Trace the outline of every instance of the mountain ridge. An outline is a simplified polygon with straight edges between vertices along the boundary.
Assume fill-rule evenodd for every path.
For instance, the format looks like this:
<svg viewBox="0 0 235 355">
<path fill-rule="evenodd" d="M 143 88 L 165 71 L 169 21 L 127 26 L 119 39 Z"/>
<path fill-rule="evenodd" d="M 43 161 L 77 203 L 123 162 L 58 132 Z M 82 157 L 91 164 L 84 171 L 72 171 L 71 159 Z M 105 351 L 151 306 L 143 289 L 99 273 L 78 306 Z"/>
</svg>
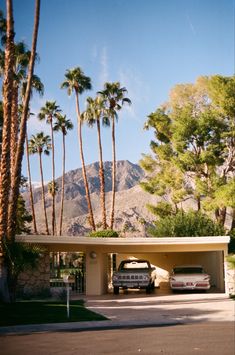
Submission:
<svg viewBox="0 0 235 355">
<path fill-rule="evenodd" d="M 139 183 L 145 177 L 145 173 L 138 164 L 134 164 L 127 160 L 121 160 L 116 162 L 116 196 L 115 219 L 115 229 L 121 230 L 125 229 L 127 234 L 131 230 L 137 233 L 143 226 L 138 221 L 142 218 L 150 219 L 150 214 L 145 207 L 146 203 L 154 198 L 145 192 L 140 188 Z M 82 169 L 78 168 L 67 172 L 65 175 L 65 189 L 64 212 L 63 234 L 74 235 L 85 235 L 90 229 L 87 220 L 88 213 L 86 199 L 85 191 L 82 174 Z M 87 176 L 89 185 L 94 216 L 97 224 L 100 224 L 102 218 L 101 214 L 100 201 L 99 161 L 86 166 Z M 109 222 L 109 217 L 111 206 L 112 180 L 112 162 L 104 161 L 107 219 Z M 41 204 L 41 188 L 36 188 L 33 192 L 34 198 L 35 210 L 40 231 L 44 229 L 44 221 Z M 58 192 L 56 196 L 56 216 L 58 221 L 60 209 L 61 187 L 62 177 L 55 179 L 58 186 Z M 50 224 L 52 199 L 48 192 L 48 188 L 46 184 L 45 188 L 47 213 Z M 26 207 L 30 210 L 29 192 L 23 194 L 26 201 Z"/>
</svg>

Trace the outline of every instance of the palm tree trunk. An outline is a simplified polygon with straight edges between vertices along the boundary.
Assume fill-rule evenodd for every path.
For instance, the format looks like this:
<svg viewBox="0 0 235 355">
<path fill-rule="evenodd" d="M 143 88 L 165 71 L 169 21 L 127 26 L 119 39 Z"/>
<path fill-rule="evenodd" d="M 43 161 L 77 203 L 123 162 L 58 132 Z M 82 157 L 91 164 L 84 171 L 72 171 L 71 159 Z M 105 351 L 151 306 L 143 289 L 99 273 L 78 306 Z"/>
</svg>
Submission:
<svg viewBox="0 0 235 355">
<path fill-rule="evenodd" d="M 44 181 L 43 175 L 42 160 L 41 154 L 39 151 L 39 156 L 40 172 L 41 179 L 42 193 L 42 198 L 44 214 L 45 220 L 46 233 L 47 235 L 51 234 L 49 232 L 47 216 L 46 209 L 45 198 Z"/>
<path fill-rule="evenodd" d="M 12 113 L 11 132 L 11 152 L 16 152 L 17 148 L 18 134 L 18 130 L 19 126 L 18 121 L 18 87 L 16 83 L 14 81 L 13 85 L 12 100 Z M 11 159 L 11 176 L 13 176 L 15 163 L 15 154 L 12 154 Z"/>
<path fill-rule="evenodd" d="M 6 0 L 6 9 L 7 31 L 6 36 L 5 59 L 3 90 L 3 106 L 4 118 L 2 134 L 2 145 L 0 169 L 0 291 L 5 302 L 9 302 L 10 298 L 7 280 L 8 280 L 8 272 L 5 254 L 5 249 L 3 243 L 5 242 L 7 234 L 8 207 L 9 199 L 11 178 L 10 173 L 10 152 L 11 130 L 11 111 L 12 101 L 13 79 L 14 53 L 14 31 L 13 8 L 11 0 Z"/>
<path fill-rule="evenodd" d="M 63 215 L 64 203 L 64 187 L 65 169 L 65 135 L 63 132 L 63 149 L 62 166 L 62 183 L 61 198 L 61 202 L 60 217 L 60 221 L 59 234 L 61 237 L 62 233 Z"/>
<path fill-rule="evenodd" d="M 30 199 L 32 215 L 34 231 L 35 234 L 38 234 L 37 230 L 36 221 L 35 211 L 34 207 L 34 203 L 32 187 L 31 171 L 29 157 L 28 144 L 28 140 L 27 131 L 26 134 L 26 157 L 27 163 L 28 179 L 29 183 Z"/>
<path fill-rule="evenodd" d="M 97 127 L 98 137 L 99 155 L 99 173 L 100 183 L 101 205 L 103 217 L 102 216 L 103 222 L 102 220 L 103 228 L 103 229 L 107 229 L 106 215 L 105 196 L 105 187 L 104 170 L 103 166 L 102 147 L 101 141 L 100 126 L 100 121 L 101 120 L 97 119 Z"/>
<path fill-rule="evenodd" d="M 112 203 L 111 207 L 110 224 L 110 228 L 113 229 L 114 219 L 115 202 L 116 184 L 116 158 L 115 139 L 115 118 L 113 115 L 112 120 L 112 150 L 113 158 L 112 177 Z"/>
<path fill-rule="evenodd" d="M 116 188 L 116 156 L 115 137 L 115 118 L 113 115 L 112 120 L 112 142 L 113 158 L 113 162 L 112 181 L 112 203 L 110 219 L 110 228 L 113 229 L 114 219 L 115 200 Z"/>
<path fill-rule="evenodd" d="M 95 225 L 92 208 L 91 202 L 89 189 L 85 166 L 83 150 L 82 138 L 82 134 L 80 113 L 79 106 L 78 94 L 76 91 L 76 105 L 78 124 L 78 133 L 80 149 L 80 156 L 82 164 L 82 168 L 84 184 L 85 186 L 86 196 L 88 208 L 90 225 L 91 225 L 93 231 L 95 231 L 96 230 Z"/>
<path fill-rule="evenodd" d="M 27 85 L 23 107 L 23 111 L 21 119 L 20 127 L 20 131 L 18 143 L 17 147 L 16 158 L 13 181 L 12 186 L 12 197 L 9 208 L 8 219 L 8 236 L 13 240 L 15 236 L 16 224 L 17 204 L 19 193 L 19 189 L 21 178 L 21 173 L 22 163 L 24 151 L 24 145 L 26 134 L 27 120 L 29 104 L 34 67 L 36 51 L 38 31 L 39 24 L 40 10 L 40 0 L 35 0 L 35 11 L 34 26 L 32 44 L 31 53 L 28 72 Z"/>
<path fill-rule="evenodd" d="M 50 121 L 51 128 L 51 132 L 52 150 L 52 189 L 53 187 L 52 196 L 52 235 L 55 235 L 55 166 L 54 149 L 54 134 L 53 132 L 52 117 Z"/>
</svg>

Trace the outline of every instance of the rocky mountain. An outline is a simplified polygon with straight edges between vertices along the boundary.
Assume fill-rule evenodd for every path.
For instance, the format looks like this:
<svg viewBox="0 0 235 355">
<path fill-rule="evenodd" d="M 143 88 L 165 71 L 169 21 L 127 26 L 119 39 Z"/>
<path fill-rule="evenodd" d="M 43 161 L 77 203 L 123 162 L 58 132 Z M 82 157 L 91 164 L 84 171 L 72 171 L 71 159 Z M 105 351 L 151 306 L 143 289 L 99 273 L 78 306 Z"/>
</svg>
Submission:
<svg viewBox="0 0 235 355">
<path fill-rule="evenodd" d="M 117 175 L 116 186 L 117 190 L 116 197 L 115 220 L 115 229 L 123 231 L 126 234 L 131 233 L 139 236 L 145 234 L 145 226 L 142 219 L 150 221 L 153 217 L 145 207 L 146 203 L 152 203 L 157 202 L 157 198 L 146 193 L 140 188 L 139 183 L 145 176 L 144 172 L 139 166 L 128 161 L 117 161 Z M 84 184 L 82 174 L 82 168 L 70 171 L 65 176 L 65 193 L 64 212 L 63 235 L 84 235 L 90 230 L 87 220 L 87 207 Z M 97 162 L 87 166 L 87 175 L 90 189 L 92 205 L 96 224 L 100 224 L 102 218 L 101 214 L 100 201 L 99 163 Z M 104 162 L 106 198 L 107 217 L 108 223 L 111 206 L 112 177 L 112 162 Z M 38 228 L 42 234 L 44 231 L 44 218 L 41 197 L 41 188 L 34 189 L 34 199 Z M 56 196 L 56 216 L 58 221 L 60 210 L 61 188 L 61 177 L 56 180 L 58 187 L 58 192 Z M 51 216 L 51 206 L 52 202 L 46 185 L 46 202 L 48 219 L 50 224 Z M 30 209 L 29 197 L 29 193 L 25 191 L 24 196 L 27 208 Z"/>
</svg>

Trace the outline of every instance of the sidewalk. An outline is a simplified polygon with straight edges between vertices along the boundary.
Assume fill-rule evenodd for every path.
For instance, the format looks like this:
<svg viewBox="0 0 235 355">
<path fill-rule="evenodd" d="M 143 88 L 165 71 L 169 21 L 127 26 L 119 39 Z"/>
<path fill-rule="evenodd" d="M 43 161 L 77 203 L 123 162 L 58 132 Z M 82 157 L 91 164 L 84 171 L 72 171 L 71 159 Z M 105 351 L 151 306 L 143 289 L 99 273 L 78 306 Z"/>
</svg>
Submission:
<svg viewBox="0 0 235 355">
<path fill-rule="evenodd" d="M 101 296 L 83 297 L 86 307 L 95 312 L 106 316 L 109 320 L 102 321 L 86 322 L 57 323 L 49 324 L 24 325 L 5 327 L 0 327 L 0 335 L 7 334 L 23 334 L 35 332 L 70 331 L 74 330 L 79 331 L 87 330 L 129 327 L 163 326 L 201 322 L 228 321 L 235 322 L 235 301 L 229 298 L 224 294 L 213 293 L 207 294 L 180 294 L 159 296 L 155 294 L 146 296 L 145 294 L 137 292 L 131 292 L 127 294 L 113 295 L 112 294 Z"/>
</svg>

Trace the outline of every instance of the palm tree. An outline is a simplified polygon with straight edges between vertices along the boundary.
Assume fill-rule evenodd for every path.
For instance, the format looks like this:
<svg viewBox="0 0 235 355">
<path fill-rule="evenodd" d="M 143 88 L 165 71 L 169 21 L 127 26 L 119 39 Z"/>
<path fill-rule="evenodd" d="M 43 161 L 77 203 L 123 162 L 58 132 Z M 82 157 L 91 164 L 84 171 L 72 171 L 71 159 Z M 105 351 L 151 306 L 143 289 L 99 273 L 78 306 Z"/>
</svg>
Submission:
<svg viewBox="0 0 235 355">
<path fill-rule="evenodd" d="M 112 161 L 113 159 L 112 180 L 112 204 L 110 218 L 110 228 L 113 229 L 114 219 L 115 202 L 116 184 L 116 159 L 115 136 L 115 118 L 117 121 L 118 117 L 117 111 L 121 110 L 124 103 L 131 104 L 131 100 L 125 96 L 127 92 L 126 87 L 121 87 L 119 82 L 112 83 L 104 83 L 104 90 L 99 92 L 105 101 L 106 106 L 109 112 L 109 116 L 112 122 L 112 150 L 113 154 Z"/>
<path fill-rule="evenodd" d="M 3 90 L 3 108 L 4 118 L 2 134 L 2 145 L 0 169 L 0 173 L 1 177 L 0 182 L 0 290 L 5 301 L 9 301 L 9 295 L 7 283 L 7 269 L 4 244 L 6 239 L 7 231 L 8 208 L 10 189 L 10 150 L 11 128 L 11 111 L 12 99 L 13 79 L 14 71 L 13 73 L 14 59 L 14 24 L 13 13 L 12 0 L 6 0 L 6 36 L 5 59 Z"/>
<path fill-rule="evenodd" d="M 94 231 L 96 230 L 95 225 L 91 202 L 89 189 L 87 177 L 83 151 L 82 132 L 82 124 L 79 105 L 79 95 L 83 93 L 86 90 L 91 90 L 91 79 L 84 75 L 83 71 L 78 67 L 73 69 L 66 71 L 65 76 L 65 81 L 61 85 L 61 89 L 67 89 L 68 95 L 71 95 L 73 91 L 75 92 L 76 106 L 77 115 L 78 129 L 78 134 L 80 150 L 80 154 L 82 165 L 83 178 L 85 187 L 87 203 L 88 206 L 89 218 L 92 229 Z"/>
<path fill-rule="evenodd" d="M 38 154 L 39 158 L 39 163 L 41 180 L 42 192 L 42 199 L 44 214 L 45 220 L 46 234 L 49 235 L 49 231 L 48 224 L 46 209 L 45 197 L 44 180 L 43 174 L 42 159 L 42 153 L 46 154 L 44 155 L 48 155 L 50 154 L 51 144 L 51 139 L 48 135 L 44 135 L 44 134 L 45 133 L 41 132 L 33 136 L 32 134 L 32 136 L 29 142 L 29 154 Z"/>
<path fill-rule="evenodd" d="M 67 134 L 68 130 L 72 130 L 73 126 L 72 122 L 68 119 L 66 119 L 66 115 L 57 114 L 56 121 L 53 128 L 56 131 L 60 131 L 62 134 L 63 141 L 62 142 L 63 155 L 62 160 L 62 181 L 61 200 L 60 219 L 59 230 L 59 234 L 61 237 L 62 233 L 63 216 L 64 202 L 64 188 L 65 168 L 65 137 Z"/>
<path fill-rule="evenodd" d="M 18 129 L 19 125 L 18 116 L 18 97 L 19 85 L 22 80 L 26 75 L 26 71 L 30 56 L 30 52 L 26 50 L 26 45 L 22 42 L 14 44 L 14 63 L 13 68 L 14 76 L 12 94 L 11 117 L 11 151 L 16 152 L 17 143 L 18 139 Z M 2 50 L 0 50 L 0 76 L 4 75 L 5 52 Z M 15 159 L 15 154 L 13 154 L 11 158 L 11 174 L 13 174 Z"/>
<path fill-rule="evenodd" d="M 31 172 L 29 156 L 28 140 L 27 127 L 26 129 L 26 136 L 25 140 L 26 148 L 26 159 L 27 163 L 28 179 L 29 184 L 30 200 L 32 215 L 34 229 L 34 233 L 37 234 L 37 229 L 35 212 L 34 205 L 33 191 L 32 187 Z M 37 92 L 40 96 L 43 96 L 44 92 L 44 86 L 41 81 L 39 77 L 37 75 L 33 75 L 32 78 L 32 84 L 31 97 L 32 95 L 33 90 Z M 25 93 L 25 92 L 27 84 L 27 80 L 24 80 L 21 84 L 21 95 L 23 101 Z M 33 114 L 33 113 L 29 113 L 28 116 L 28 120 Z M 21 105 L 19 110 L 22 115 L 22 105 Z"/>
<path fill-rule="evenodd" d="M 90 127 L 93 127 L 94 124 L 96 124 L 98 137 L 99 157 L 99 167 L 100 189 L 100 193 L 102 213 L 102 223 L 103 229 L 107 229 L 106 213 L 105 198 L 105 183 L 103 163 L 102 145 L 101 141 L 100 120 L 102 119 L 103 125 L 109 125 L 109 121 L 107 115 L 107 111 L 105 107 L 105 100 L 101 96 L 97 96 L 94 100 L 90 97 L 87 98 L 87 107 L 86 111 L 82 115 L 83 119 L 87 122 Z"/>
<path fill-rule="evenodd" d="M 50 124 L 51 132 L 52 152 L 52 183 L 56 182 L 55 181 L 55 166 L 54 145 L 54 137 L 53 124 L 53 120 L 60 111 L 59 106 L 56 105 L 56 101 L 53 102 L 47 101 L 44 107 L 42 107 L 38 115 L 39 120 L 46 120 L 47 123 Z M 55 194 L 53 194 L 52 197 L 52 234 L 55 235 L 55 222 L 56 224 L 55 217 Z"/>
<path fill-rule="evenodd" d="M 35 7 L 34 26 L 32 40 L 32 44 L 27 76 L 27 86 L 24 99 L 23 107 L 23 111 L 20 123 L 20 130 L 16 153 L 15 164 L 14 172 L 12 182 L 12 197 L 9 208 L 8 219 L 8 237 L 14 240 L 16 228 L 16 222 L 17 204 L 18 200 L 20 183 L 21 179 L 21 173 L 22 163 L 24 151 L 24 144 L 26 135 L 27 119 L 28 114 L 30 97 L 31 93 L 32 80 L 36 55 L 36 50 L 38 33 L 40 13 L 40 0 L 35 0 Z"/>
</svg>

